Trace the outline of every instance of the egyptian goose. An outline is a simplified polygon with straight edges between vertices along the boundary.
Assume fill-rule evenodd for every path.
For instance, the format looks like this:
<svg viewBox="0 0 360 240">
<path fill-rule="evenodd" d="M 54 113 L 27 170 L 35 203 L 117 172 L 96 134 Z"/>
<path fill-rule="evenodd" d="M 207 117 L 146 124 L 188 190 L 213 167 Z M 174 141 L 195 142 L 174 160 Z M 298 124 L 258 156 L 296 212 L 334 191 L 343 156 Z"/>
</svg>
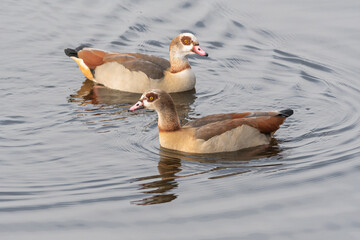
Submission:
<svg viewBox="0 0 360 240">
<path fill-rule="evenodd" d="M 209 56 L 206 52 L 200 48 L 199 43 L 195 36 L 190 33 L 182 33 L 172 40 L 169 47 L 170 61 L 165 59 L 149 55 L 138 53 L 113 53 L 91 48 L 65 49 L 65 54 L 73 59 L 79 66 L 81 71 L 87 78 L 103 85 L 107 87 L 127 92 L 140 93 L 152 88 L 158 88 L 170 92 L 181 92 L 190 90 L 194 88 L 196 80 L 195 76 L 190 66 L 187 55 L 194 54 L 198 54 L 202 56 Z"/>
<path fill-rule="evenodd" d="M 128 110 L 133 111 L 143 108 L 154 109 L 158 115 L 159 142 L 162 147 L 179 151 L 191 153 L 205 153 L 228 152 L 261 145 L 269 144 L 271 137 L 284 121 L 285 119 L 293 114 L 293 110 L 289 109 L 280 111 L 264 112 L 249 112 L 241 113 L 219 114 L 211 115 L 188 122 L 185 126 L 181 127 L 175 106 L 170 95 L 164 91 L 160 90 L 149 90 L 143 94 L 138 102 Z"/>
</svg>

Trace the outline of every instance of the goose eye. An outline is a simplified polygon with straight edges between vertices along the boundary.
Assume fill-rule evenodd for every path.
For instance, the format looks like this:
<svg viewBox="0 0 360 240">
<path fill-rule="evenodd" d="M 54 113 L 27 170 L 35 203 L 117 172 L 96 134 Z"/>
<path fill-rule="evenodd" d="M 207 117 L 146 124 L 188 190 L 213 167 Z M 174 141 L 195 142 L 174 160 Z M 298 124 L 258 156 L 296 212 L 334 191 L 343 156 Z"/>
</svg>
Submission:
<svg viewBox="0 0 360 240">
<path fill-rule="evenodd" d="M 190 45 L 192 41 L 190 37 L 186 36 L 184 36 L 181 38 L 181 42 L 185 45 Z"/>
</svg>

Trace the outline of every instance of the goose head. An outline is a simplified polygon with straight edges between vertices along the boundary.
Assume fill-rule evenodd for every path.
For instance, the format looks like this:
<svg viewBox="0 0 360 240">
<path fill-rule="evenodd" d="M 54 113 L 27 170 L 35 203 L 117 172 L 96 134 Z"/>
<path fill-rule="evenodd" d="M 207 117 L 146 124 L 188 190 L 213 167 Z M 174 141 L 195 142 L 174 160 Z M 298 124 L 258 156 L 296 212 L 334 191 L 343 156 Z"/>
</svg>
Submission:
<svg viewBox="0 0 360 240">
<path fill-rule="evenodd" d="M 181 129 L 180 123 L 174 103 L 170 95 L 164 91 L 156 89 L 147 91 L 143 94 L 138 102 L 129 109 L 129 111 L 133 111 L 144 108 L 148 109 L 152 109 L 156 111 L 158 115 L 158 123 L 159 131 L 175 131 Z"/>
<path fill-rule="evenodd" d="M 195 36 L 191 33 L 182 33 L 173 39 L 171 43 L 169 48 L 170 54 L 174 55 L 175 57 L 179 57 L 179 58 L 187 56 L 187 55 L 196 54 L 203 56 L 208 56 L 208 54 L 200 47 L 199 42 Z"/>
<path fill-rule="evenodd" d="M 134 111 L 139 109 L 143 109 L 143 108 L 156 110 L 158 112 L 164 111 L 170 108 L 174 108 L 174 104 L 172 99 L 170 95 L 164 91 L 163 90 L 155 89 L 151 89 L 153 90 L 149 90 L 144 93 L 143 93 L 138 102 L 129 109 L 130 111 Z"/>
</svg>

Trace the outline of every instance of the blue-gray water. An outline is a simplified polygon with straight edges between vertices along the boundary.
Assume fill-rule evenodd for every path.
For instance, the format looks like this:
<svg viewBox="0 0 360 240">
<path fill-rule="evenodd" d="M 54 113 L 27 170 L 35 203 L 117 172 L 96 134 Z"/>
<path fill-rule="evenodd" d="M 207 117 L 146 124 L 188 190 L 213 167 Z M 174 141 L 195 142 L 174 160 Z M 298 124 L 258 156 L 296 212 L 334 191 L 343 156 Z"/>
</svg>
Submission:
<svg viewBox="0 0 360 240">
<path fill-rule="evenodd" d="M 360 125 L 360 1 L 355 1 L 161 1 L 6 1 L 1 1 L 0 26 L 1 37 L 0 78 L 0 239 L 273 239 L 360 239 Z M 191 63 L 197 77 L 196 91 L 173 95 L 183 123 L 194 118 L 216 113 L 292 108 L 295 112 L 276 134 L 271 145 L 232 153 L 209 155 L 183 155 L 159 148 L 156 113 L 149 111 L 128 114 L 127 110 L 138 98 L 139 94 L 128 94 L 93 85 L 85 79 L 73 61 L 64 55 L 63 49 L 85 43 L 101 49 L 124 52 L 142 52 L 168 58 L 168 46 L 171 39 L 183 31 L 191 31 L 197 36 L 203 49 L 209 53 L 209 58 L 191 57 Z"/>
</svg>

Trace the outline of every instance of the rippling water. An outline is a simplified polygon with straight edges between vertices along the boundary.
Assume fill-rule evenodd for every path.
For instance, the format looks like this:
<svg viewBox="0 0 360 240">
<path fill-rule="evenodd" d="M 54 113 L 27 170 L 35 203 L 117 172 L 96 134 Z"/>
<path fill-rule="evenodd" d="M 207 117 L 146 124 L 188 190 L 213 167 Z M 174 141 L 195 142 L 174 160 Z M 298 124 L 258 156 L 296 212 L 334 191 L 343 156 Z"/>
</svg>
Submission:
<svg viewBox="0 0 360 240">
<path fill-rule="evenodd" d="M 360 26 L 360 3 L 356 1 L 172 1 L 6 1 L 2 2 L 0 20 L 2 57 L 1 62 L 0 170 L 0 239 L 300 239 L 360 239 L 359 145 L 360 91 Z M 168 44 L 173 37 L 184 31 L 193 31 L 210 58 L 192 56 L 190 60 L 197 77 L 196 90 L 173 95 L 182 122 L 215 113 L 292 108 L 295 112 L 276 134 L 270 145 L 229 153 L 206 155 L 186 155 L 160 148 L 158 141 L 157 116 L 153 111 L 130 113 L 126 110 L 139 99 L 139 95 L 111 90 L 86 81 L 74 62 L 63 54 L 63 48 L 87 44 L 112 51 L 141 52 L 168 58 Z"/>
</svg>

